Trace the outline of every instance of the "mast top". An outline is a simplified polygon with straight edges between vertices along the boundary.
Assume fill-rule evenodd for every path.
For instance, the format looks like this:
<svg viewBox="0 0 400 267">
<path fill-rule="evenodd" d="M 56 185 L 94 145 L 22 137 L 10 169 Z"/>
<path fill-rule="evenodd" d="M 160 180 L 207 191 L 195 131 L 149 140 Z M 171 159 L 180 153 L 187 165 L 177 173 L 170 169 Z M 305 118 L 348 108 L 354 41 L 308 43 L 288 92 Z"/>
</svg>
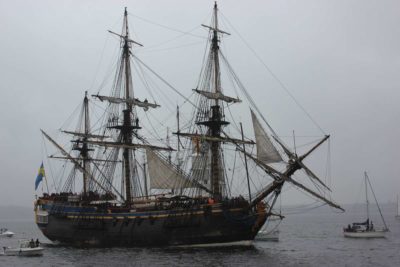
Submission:
<svg viewBox="0 0 400 267">
<path fill-rule="evenodd" d="M 218 24 L 217 3 L 215 0 L 214 11 L 214 25 L 210 26 L 203 24 L 200 25 L 211 30 L 215 33 L 213 34 L 216 35 L 218 33 L 229 35 L 231 34 L 227 32 L 219 29 L 218 26 Z M 215 36 L 216 38 L 215 42 L 216 40 L 218 43 L 218 38 Z"/>
</svg>

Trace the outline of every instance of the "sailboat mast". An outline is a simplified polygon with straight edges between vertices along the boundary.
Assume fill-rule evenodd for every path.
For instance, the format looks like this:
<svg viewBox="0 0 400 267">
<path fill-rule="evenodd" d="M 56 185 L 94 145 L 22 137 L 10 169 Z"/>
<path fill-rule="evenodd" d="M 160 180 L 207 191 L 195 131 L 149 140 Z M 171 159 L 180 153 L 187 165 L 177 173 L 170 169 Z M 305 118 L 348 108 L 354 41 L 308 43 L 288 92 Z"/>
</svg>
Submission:
<svg viewBox="0 0 400 267">
<path fill-rule="evenodd" d="M 371 190 L 373 196 L 379 212 L 383 223 L 385 227 L 385 230 L 389 230 L 385 221 L 381 210 L 376 197 L 370 181 L 368 176 L 366 172 L 365 171 L 366 183 L 368 182 L 369 186 L 370 186 Z"/>
<path fill-rule="evenodd" d="M 369 206 L 368 195 L 367 180 L 368 178 L 366 177 L 368 177 L 366 172 L 364 172 L 365 178 L 365 185 L 366 201 L 366 205 L 367 215 L 367 219 L 369 219 Z"/>
</svg>

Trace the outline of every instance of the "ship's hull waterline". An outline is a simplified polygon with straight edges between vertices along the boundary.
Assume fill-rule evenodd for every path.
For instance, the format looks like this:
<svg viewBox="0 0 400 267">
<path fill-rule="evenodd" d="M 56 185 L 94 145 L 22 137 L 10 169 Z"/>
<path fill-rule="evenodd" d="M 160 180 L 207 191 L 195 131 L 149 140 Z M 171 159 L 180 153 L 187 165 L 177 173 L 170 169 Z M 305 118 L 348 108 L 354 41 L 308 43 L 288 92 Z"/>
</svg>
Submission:
<svg viewBox="0 0 400 267">
<path fill-rule="evenodd" d="M 171 211 L 157 215 L 140 214 L 136 212 L 120 214 L 73 213 L 55 214 L 49 213 L 47 223 L 36 222 L 44 235 L 50 240 L 70 245 L 79 246 L 167 246 L 218 245 L 243 244 L 253 240 L 255 236 L 266 220 L 267 216 L 265 213 L 249 212 L 247 208 L 235 208 L 233 209 L 214 209 L 206 211 Z"/>
</svg>

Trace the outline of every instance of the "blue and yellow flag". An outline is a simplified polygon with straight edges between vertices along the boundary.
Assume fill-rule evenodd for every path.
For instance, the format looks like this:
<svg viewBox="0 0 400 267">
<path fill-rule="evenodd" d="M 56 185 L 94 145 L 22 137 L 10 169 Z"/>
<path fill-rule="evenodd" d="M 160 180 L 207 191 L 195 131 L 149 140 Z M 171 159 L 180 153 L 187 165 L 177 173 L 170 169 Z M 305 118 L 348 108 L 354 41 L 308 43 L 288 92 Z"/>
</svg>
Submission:
<svg viewBox="0 0 400 267">
<path fill-rule="evenodd" d="M 44 171 L 43 161 L 39 169 L 38 174 L 35 181 L 35 190 L 37 190 L 37 188 L 45 175 L 45 169 Z"/>
</svg>

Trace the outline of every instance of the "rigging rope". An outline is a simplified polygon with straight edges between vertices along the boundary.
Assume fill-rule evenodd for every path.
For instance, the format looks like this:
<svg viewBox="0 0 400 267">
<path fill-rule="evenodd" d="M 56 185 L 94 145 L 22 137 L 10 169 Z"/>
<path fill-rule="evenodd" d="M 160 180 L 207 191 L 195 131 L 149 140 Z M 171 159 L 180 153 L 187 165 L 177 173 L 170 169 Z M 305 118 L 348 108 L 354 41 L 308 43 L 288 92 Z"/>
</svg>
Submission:
<svg viewBox="0 0 400 267">
<path fill-rule="evenodd" d="M 310 114 L 299 102 L 284 84 L 272 71 L 268 66 L 255 51 L 248 43 L 233 26 L 225 16 L 221 13 L 223 17 L 228 23 L 230 26 L 243 42 L 250 50 L 253 54 L 260 62 L 264 67 L 278 83 L 296 104 L 309 118 L 320 131 L 325 135 L 326 135 L 325 131 L 322 128 L 313 118 Z"/>
<path fill-rule="evenodd" d="M 173 31 L 181 33 L 183 35 L 171 39 L 171 41 L 182 36 L 186 35 L 190 35 L 197 38 L 206 39 L 205 37 L 193 34 L 191 34 L 191 32 L 200 27 L 198 26 L 188 31 L 184 31 L 167 26 L 157 23 L 136 15 L 130 12 L 128 14 L 141 20 L 154 25 L 167 29 Z M 154 45 L 150 47 L 158 46 L 159 45 Z M 169 42 L 168 40 L 167 42 Z M 164 43 L 166 43 L 165 41 Z"/>
<path fill-rule="evenodd" d="M 194 107 L 197 108 L 197 106 L 189 99 L 181 93 L 174 87 L 158 74 L 142 61 L 136 56 L 132 54 L 132 56 L 146 68 L 151 72 L 158 78 L 179 95 L 182 97 Z"/>
</svg>

